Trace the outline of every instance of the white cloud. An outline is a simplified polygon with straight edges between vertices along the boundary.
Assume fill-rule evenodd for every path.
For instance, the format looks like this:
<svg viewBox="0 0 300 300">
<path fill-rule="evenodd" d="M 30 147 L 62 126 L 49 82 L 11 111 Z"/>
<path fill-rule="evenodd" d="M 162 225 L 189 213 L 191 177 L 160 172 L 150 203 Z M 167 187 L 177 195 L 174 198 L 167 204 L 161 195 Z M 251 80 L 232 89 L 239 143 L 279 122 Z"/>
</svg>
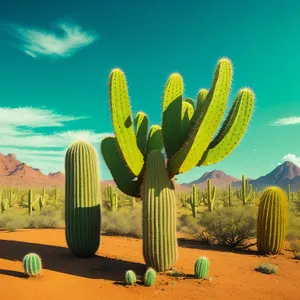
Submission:
<svg viewBox="0 0 300 300">
<path fill-rule="evenodd" d="M 282 161 L 288 161 L 292 162 L 298 166 L 300 166 L 300 157 L 298 157 L 294 154 L 288 153 L 290 154 L 285 155 L 282 159 Z"/>
<path fill-rule="evenodd" d="M 9 108 L 0 108 L 0 133 L 1 137 L 0 142 L 0 152 L 6 155 L 13 152 L 19 160 L 35 168 L 40 168 L 42 172 L 46 173 L 58 171 L 64 171 L 64 156 L 67 148 L 73 141 L 82 140 L 91 143 L 99 154 L 100 148 L 100 142 L 104 137 L 113 135 L 110 133 L 96 133 L 90 130 L 68 130 L 56 132 L 49 128 L 64 127 L 66 122 L 79 120 L 87 117 L 78 117 L 59 115 L 50 110 L 30 107 L 16 108 Z M 36 132 L 37 128 L 42 129 L 48 127 L 47 133 Z"/>
<path fill-rule="evenodd" d="M 283 118 L 276 120 L 272 123 L 271 124 L 271 125 L 276 126 L 282 126 L 289 125 L 300 124 L 300 117 L 286 117 L 288 118 Z"/>
<path fill-rule="evenodd" d="M 59 23 L 57 26 L 61 34 L 53 31 L 37 28 L 27 28 L 16 25 L 12 25 L 12 34 L 21 41 L 20 47 L 23 52 L 34 58 L 41 56 L 62 57 L 68 57 L 74 54 L 80 49 L 93 43 L 98 38 L 97 34 L 84 31 L 81 27 L 65 23 Z"/>
</svg>

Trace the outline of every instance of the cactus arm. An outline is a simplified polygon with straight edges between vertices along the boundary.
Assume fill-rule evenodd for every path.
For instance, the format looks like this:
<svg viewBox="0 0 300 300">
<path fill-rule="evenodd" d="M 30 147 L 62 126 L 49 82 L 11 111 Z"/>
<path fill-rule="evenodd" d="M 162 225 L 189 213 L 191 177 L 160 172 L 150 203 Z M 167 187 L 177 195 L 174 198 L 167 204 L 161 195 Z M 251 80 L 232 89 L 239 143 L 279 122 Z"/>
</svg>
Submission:
<svg viewBox="0 0 300 300">
<path fill-rule="evenodd" d="M 182 101 L 184 85 L 183 87 L 183 78 L 177 73 L 173 73 L 169 78 L 165 87 L 163 99 L 162 129 L 162 134 L 166 153 L 169 158 L 176 153 L 180 148 L 180 135 L 177 133 L 180 133 L 181 123 Z"/>
<path fill-rule="evenodd" d="M 132 173 L 123 158 L 119 149 L 118 144 L 116 138 L 112 137 L 107 137 L 102 140 L 101 145 L 101 152 L 106 164 L 110 171 L 114 180 L 121 191 L 131 196 L 138 197 L 140 196 L 140 188 L 139 183 L 133 180 L 136 176 Z"/>
<path fill-rule="evenodd" d="M 147 142 L 147 154 L 151 151 L 156 150 L 160 150 L 160 152 L 163 148 L 164 147 L 162 137 L 162 131 L 161 127 L 157 125 L 153 125 L 150 129 Z"/>
<path fill-rule="evenodd" d="M 135 118 L 134 123 L 136 138 L 138 147 L 143 154 L 145 154 L 147 141 L 148 123 L 148 118 L 146 114 L 142 112 L 138 112 Z"/>
<path fill-rule="evenodd" d="M 196 106 L 195 111 L 193 115 L 193 117 L 191 121 L 191 124 L 194 124 L 196 120 L 200 117 L 202 110 L 203 110 L 204 102 L 209 92 L 208 90 L 204 89 L 200 89 L 198 93 Z"/>
<path fill-rule="evenodd" d="M 189 103 L 185 101 L 183 101 L 182 105 L 181 124 L 181 131 L 180 133 L 181 137 L 180 142 L 181 140 L 181 144 L 185 141 L 186 141 L 188 137 L 188 133 L 190 128 L 190 122 L 194 113 L 194 109 L 192 105 Z"/>
<path fill-rule="evenodd" d="M 127 85 L 125 76 L 123 72 L 119 69 L 113 69 L 110 75 L 109 89 L 110 99 L 110 104 L 111 108 L 113 125 L 117 140 L 123 156 L 126 163 L 134 175 L 137 176 L 139 175 L 143 167 L 144 161 L 143 155 L 138 147 L 136 138 L 132 122 L 132 117 L 128 93 Z"/>
<path fill-rule="evenodd" d="M 226 108 L 226 103 L 230 90 L 230 86 L 232 78 L 232 67 L 231 62 L 227 59 L 222 59 L 218 62 L 212 86 L 205 100 L 202 113 L 195 123 L 195 128 L 191 133 L 189 138 L 185 144 L 181 147 L 179 151 L 168 160 L 168 173 L 171 178 L 175 176 L 176 174 L 185 172 L 196 166 L 209 145 L 213 136 L 221 121 Z"/>
<path fill-rule="evenodd" d="M 195 103 L 193 99 L 191 98 L 187 98 L 183 101 L 186 102 L 192 105 L 193 109 L 195 107 Z"/>
<path fill-rule="evenodd" d="M 218 134 L 214 140 L 210 144 L 208 148 L 198 164 L 198 166 L 203 165 L 207 165 L 216 163 L 223 159 L 227 156 L 234 150 L 241 140 L 245 132 L 250 121 L 251 117 L 254 107 L 254 96 L 253 92 L 249 89 L 245 88 L 245 89 L 240 90 L 237 97 L 227 118 Z"/>
</svg>

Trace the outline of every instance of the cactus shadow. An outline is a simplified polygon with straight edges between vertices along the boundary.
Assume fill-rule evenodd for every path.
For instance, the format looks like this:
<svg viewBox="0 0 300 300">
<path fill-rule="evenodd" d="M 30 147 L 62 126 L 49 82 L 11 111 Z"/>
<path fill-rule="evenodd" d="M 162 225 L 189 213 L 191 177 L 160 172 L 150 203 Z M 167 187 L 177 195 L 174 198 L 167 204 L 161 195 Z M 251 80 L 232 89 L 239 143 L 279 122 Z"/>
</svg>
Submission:
<svg viewBox="0 0 300 300">
<path fill-rule="evenodd" d="M 4 275 L 14 277 L 23 278 L 27 278 L 27 277 L 24 273 L 17 271 L 12 270 L 0 269 L 0 275 Z"/>
<path fill-rule="evenodd" d="M 43 269 L 49 270 L 70 275 L 94 279 L 102 279 L 112 281 L 124 281 L 125 272 L 130 269 L 134 270 L 138 274 L 143 274 L 145 270 L 145 266 L 144 264 L 115 259 L 112 258 L 95 255 L 91 258 L 84 259 L 76 257 L 70 252 L 68 248 L 57 246 L 32 243 L 8 240 L 0 240 L 0 258 L 13 261 L 17 260 L 17 261 L 21 262 L 23 258 L 27 253 L 32 252 L 36 253 L 41 257 L 42 261 Z M 0 270 L 0 274 L 9 275 L 19 277 L 21 273 L 14 271 Z"/>
<path fill-rule="evenodd" d="M 196 240 L 194 240 L 183 238 L 179 238 L 177 239 L 178 245 L 179 247 L 186 248 L 202 250 L 214 251 L 236 253 L 244 255 L 260 255 L 260 254 L 257 250 L 249 249 L 237 248 L 233 248 L 228 246 L 216 245 L 210 245 L 204 244 Z"/>
</svg>

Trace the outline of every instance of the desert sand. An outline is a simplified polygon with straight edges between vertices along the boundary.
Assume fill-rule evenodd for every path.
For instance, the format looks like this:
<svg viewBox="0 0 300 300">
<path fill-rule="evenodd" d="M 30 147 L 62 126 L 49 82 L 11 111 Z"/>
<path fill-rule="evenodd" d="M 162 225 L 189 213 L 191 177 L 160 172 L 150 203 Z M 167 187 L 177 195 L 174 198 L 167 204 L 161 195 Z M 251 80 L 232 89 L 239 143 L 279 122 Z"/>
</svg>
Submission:
<svg viewBox="0 0 300 300">
<path fill-rule="evenodd" d="M 158 274 L 156 284 L 152 287 L 146 287 L 141 284 L 142 276 L 145 270 L 142 254 L 142 240 L 133 238 L 102 235 L 100 247 L 95 257 L 90 259 L 80 259 L 72 255 L 67 248 L 63 229 L 33 229 L 14 232 L 0 231 L 0 267 L 1 299 L 6 300 L 45 299 L 49 300 L 84 299 L 92 300 L 97 299 L 150 299 L 211 299 L 218 300 L 235 299 L 274 300 L 300 300 L 300 262 L 294 259 L 290 251 L 285 250 L 282 255 L 268 257 L 260 256 L 254 251 L 245 251 L 233 252 L 224 248 L 213 248 L 205 246 L 183 237 L 179 237 L 179 260 L 176 266 L 176 271 L 186 273 L 185 277 L 175 277 L 168 274 Z M 24 255 L 30 252 L 35 252 L 41 256 L 43 263 L 42 275 L 37 278 L 27 278 L 23 275 L 21 262 Z M 193 268 L 195 260 L 204 255 L 210 259 L 211 263 L 209 276 L 210 280 L 201 281 L 193 278 Z M 269 275 L 260 273 L 255 270 L 259 263 L 270 262 L 279 266 L 278 275 Z M 124 286 L 124 273 L 131 268 L 139 276 L 137 286 Z"/>
</svg>

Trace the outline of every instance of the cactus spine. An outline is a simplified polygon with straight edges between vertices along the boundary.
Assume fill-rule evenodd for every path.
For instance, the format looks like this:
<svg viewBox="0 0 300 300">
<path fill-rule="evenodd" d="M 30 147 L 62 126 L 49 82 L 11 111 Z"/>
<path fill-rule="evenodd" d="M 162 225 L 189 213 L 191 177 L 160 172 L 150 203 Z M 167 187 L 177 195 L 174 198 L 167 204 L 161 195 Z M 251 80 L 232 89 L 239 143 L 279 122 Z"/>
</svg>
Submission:
<svg viewBox="0 0 300 300">
<path fill-rule="evenodd" d="M 66 240 L 70 251 L 77 256 L 82 257 L 91 257 L 98 249 L 100 241 L 100 225 L 101 223 L 99 174 L 98 169 L 98 161 L 96 151 L 93 146 L 86 142 L 78 141 L 68 147 L 65 157 L 65 172 L 66 176 L 65 183 L 65 200 Z"/>
<path fill-rule="evenodd" d="M 176 225 L 176 198 L 173 184 L 169 178 L 165 166 L 163 156 L 160 151 L 156 150 L 148 154 L 147 162 L 145 172 L 145 176 L 142 187 L 143 215 L 143 256 L 148 267 L 151 267 L 160 272 L 168 270 L 176 264 L 178 257 L 177 248 Z"/>
<path fill-rule="evenodd" d="M 23 257 L 23 269 L 25 274 L 31 277 L 35 277 L 41 274 L 42 264 L 41 259 L 38 254 L 33 253 L 29 253 Z"/>
<path fill-rule="evenodd" d="M 261 253 L 268 254 L 276 254 L 280 252 L 282 248 L 284 240 L 287 221 L 287 197 L 285 193 L 281 188 L 277 187 L 270 187 L 265 189 L 261 197 L 259 207 L 257 225 L 257 245 L 258 249 Z"/>
<path fill-rule="evenodd" d="M 184 89 L 183 80 L 180 74 L 174 73 L 169 77 L 164 90 L 163 101 L 162 126 L 153 125 L 148 135 L 146 150 L 144 151 L 146 129 L 148 122 L 144 113 L 137 115 L 134 129 L 126 78 L 122 70 L 116 68 L 110 73 L 109 84 L 110 105 L 115 136 L 104 138 L 101 143 L 101 151 L 104 159 L 119 189 L 126 194 L 135 197 L 141 198 L 141 187 L 147 185 L 143 183 L 148 163 L 147 158 L 149 153 L 153 150 L 161 151 L 164 147 L 166 154 L 166 166 L 169 179 L 173 179 L 175 175 L 186 172 L 196 166 L 202 166 L 216 163 L 231 153 L 242 139 L 251 117 L 254 105 L 254 94 L 250 89 L 246 88 L 240 90 L 229 113 L 218 134 L 214 135 L 223 118 L 232 80 L 232 65 L 229 59 L 223 58 L 218 61 L 214 74 L 212 85 L 209 91 L 202 89 L 198 92 L 197 104 L 189 100 L 183 100 L 183 93 Z M 158 256 L 160 252 L 155 253 L 155 248 L 150 256 Z M 144 235 L 143 239 L 150 240 L 154 238 Z M 174 213 L 172 208 L 167 211 Z M 143 233 L 148 234 L 146 228 Z M 173 219 L 177 216 L 169 216 Z M 152 168 L 154 173 L 158 172 Z"/>
</svg>

